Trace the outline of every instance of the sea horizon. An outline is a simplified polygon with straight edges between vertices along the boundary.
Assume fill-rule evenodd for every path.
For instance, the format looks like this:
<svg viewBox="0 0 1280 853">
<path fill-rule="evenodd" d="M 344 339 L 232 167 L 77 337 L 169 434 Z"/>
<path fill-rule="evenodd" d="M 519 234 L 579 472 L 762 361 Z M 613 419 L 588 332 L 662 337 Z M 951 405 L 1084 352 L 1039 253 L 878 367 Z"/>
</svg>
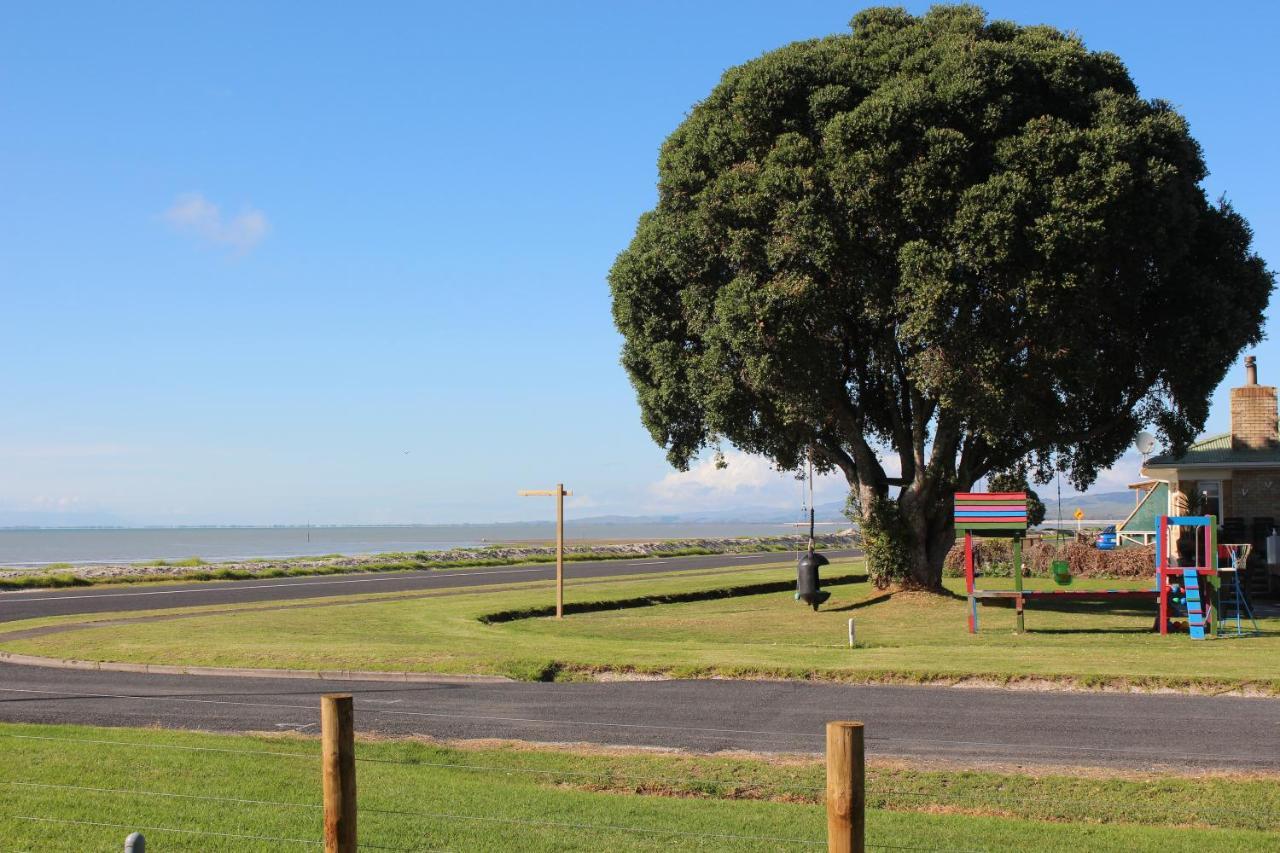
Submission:
<svg viewBox="0 0 1280 853">
<path fill-rule="evenodd" d="M 231 525 L 31 527 L 0 528 L 0 567 L 37 568 L 54 564 L 82 565 L 136 563 L 197 558 L 211 563 L 256 559 L 277 559 L 338 554 L 351 556 L 393 552 L 434 551 L 483 546 L 504 542 L 544 541 L 555 538 L 553 521 L 444 524 L 314 525 Z M 792 535 L 804 529 L 798 523 L 735 522 L 569 521 L 565 523 L 567 541 L 643 541 L 659 539 L 722 538 Z M 837 529 L 848 522 L 818 522 L 825 533 Z"/>
</svg>

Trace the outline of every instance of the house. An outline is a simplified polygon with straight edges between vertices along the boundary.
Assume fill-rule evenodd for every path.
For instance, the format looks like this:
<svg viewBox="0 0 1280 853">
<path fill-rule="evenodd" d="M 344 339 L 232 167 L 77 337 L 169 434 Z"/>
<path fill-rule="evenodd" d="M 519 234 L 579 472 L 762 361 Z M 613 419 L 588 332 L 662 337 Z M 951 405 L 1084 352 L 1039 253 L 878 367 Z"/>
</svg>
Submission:
<svg viewBox="0 0 1280 853">
<path fill-rule="evenodd" d="M 1135 508 L 1124 521 L 1117 525 L 1118 544 L 1122 547 L 1129 545 L 1147 545 L 1154 541 L 1160 515 L 1170 514 L 1169 492 L 1170 484 L 1160 480 L 1147 479 L 1137 483 L 1130 484 L 1128 488 L 1136 491 L 1136 501 Z"/>
<path fill-rule="evenodd" d="M 1258 385 L 1256 359 L 1251 356 L 1245 359 L 1246 383 L 1230 390 L 1230 432 L 1198 439 L 1180 456 L 1166 454 L 1153 456 L 1141 467 L 1145 481 L 1134 486 L 1144 492 L 1131 516 L 1117 528 L 1123 542 L 1146 541 L 1160 515 L 1216 515 L 1221 527 L 1219 542 L 1253 544 L 1250 566 L 1266 562 L 1266 538 L 1280 522 L 1280 424 L 1278 420 L 1276 387 Z"/>
</svg>

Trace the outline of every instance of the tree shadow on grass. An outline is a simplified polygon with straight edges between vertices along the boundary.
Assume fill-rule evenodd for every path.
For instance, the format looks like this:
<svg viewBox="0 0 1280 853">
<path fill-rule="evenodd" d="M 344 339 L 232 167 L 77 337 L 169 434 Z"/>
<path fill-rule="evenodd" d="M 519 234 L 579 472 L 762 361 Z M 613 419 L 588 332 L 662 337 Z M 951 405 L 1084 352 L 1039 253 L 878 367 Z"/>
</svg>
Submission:
<svg viewBox="0 0 1280 853">
<path fill-rule="evenodd" d="M 885 591 L 865 599 L 838 607 L 826 608 L 821 609 L 821 612 L 830 613 L 849 612 L 889 601 L 896 593 L 895 591 Z"/>
<path fill-rule="evenodd" d="M 892 589 L 883 591 L 869 598 L 837 607 L 825 608 L 821 611 L 830 613 L 845 612 L 862 609 L 871 605 L 887 602 L 895 596 L 902 594 L 904 590 Z M 939 591 L 924 593 L 913 593 L 935 596 L 940 602 L 955 601 L 967 601 L 967 597 L 945 589 Z"/>
<path fill-rule="evenodd" d="M 793 580 L 785 580 L 726 587 L 688 592 L 589 602 L 566 603 L 564 607 L 565 614 L 602 612 L 656 606 L 666 604 L 698 602 L 773 593 L 794 591 L 797 583 Z M 549 617 L 555 614 L 554 606 L 535 607 L 502 611 L 479 616 L 477 620 L 484 624 L 497 624 L 533 618 Z M 867 575 L 841 575 L 824 580 L 824 586 L 836 586 L 867 582 Z"/>
<path fill-rule="evenodd" d="M 1156 633 L 1154 627 L 1143 628 L 1139 627 L 1127 628 L 1123 627 L 1101 628 L 1054 628 L 1048 629 L 1031 627 L 1025 630 L 1026 634 L 1049 635 L 1106 635 L 1117 634 L 1140 635 Z"/>
<path fill-rule="evenodd" d="M 1038 611 L 1071 614 L 1086 614 L 1132 616 L 1154 616 L 1158 610 L 1155 604 L 1147 604 L 1137 606 L 1118 601 L 1092 601 L 1085 603 L 1078 602 L 1074 604 L 1067 602 L 1028 599 L 1027 612 Z M 1002 601 L 999 606 L 1012 608 L 1013 604 L 1010 599 L 1007 603 Z M 984 602 L 988 607 L 993 605 Z"/>
<path fill-rule="evenodd" d="M 1109 616 L 1137 618 L 1151 618 L 1150 626 L 1139 626 L 1028 628 L 1025 633 L 1046 635 L 1129 634 L 1136 635 L 1153 633 L 1156 629 L 1156 608 L 1151 604 L 1136 606 L 1129 600 L 1116 600 L 1058 601 L 1042 598 L 1028 598 L 1025 612 L 1028 620 L 1034 619 L 1035 614 L 1047 612 L 1070 615 Z M 1003 599 L 986 599 L 982 601 L 984 607 L 994 607 L 1009 610 L 1014 608 L 1013 598 Z"/>
</svg>

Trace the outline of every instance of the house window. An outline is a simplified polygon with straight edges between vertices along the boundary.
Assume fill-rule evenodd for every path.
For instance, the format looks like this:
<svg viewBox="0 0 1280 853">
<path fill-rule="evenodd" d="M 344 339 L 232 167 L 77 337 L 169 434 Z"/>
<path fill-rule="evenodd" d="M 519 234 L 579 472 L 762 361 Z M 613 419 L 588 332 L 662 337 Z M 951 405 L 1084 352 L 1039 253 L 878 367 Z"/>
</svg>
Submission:
<svg viewBox="0 0 1280 853">
<path fill-rule="evenodd" d="M 1222 520 L 1221 503 L 1221 482 L 1216 480 L 1210 481 L 1198 481 L 1196 487 L 1200 508 L 1200 514 L 1215 516 L 1220 524 Z"/>
</svg>

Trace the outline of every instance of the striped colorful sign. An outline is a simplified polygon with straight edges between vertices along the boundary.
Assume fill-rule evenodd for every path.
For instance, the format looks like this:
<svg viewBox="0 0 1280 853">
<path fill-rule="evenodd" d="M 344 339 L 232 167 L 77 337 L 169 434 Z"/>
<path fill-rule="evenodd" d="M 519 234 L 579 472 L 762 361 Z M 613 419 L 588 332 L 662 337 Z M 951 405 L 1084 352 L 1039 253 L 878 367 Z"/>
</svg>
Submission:
<svg viewBox="0 0 1280 853">
<path fill-rule="evenodd" d="M 1025 492 L 1006 493 L 956 493 L 955 498 L 955 526 L 957 530 L 1027 530 L 1027 496 Z"/>
</svg>

